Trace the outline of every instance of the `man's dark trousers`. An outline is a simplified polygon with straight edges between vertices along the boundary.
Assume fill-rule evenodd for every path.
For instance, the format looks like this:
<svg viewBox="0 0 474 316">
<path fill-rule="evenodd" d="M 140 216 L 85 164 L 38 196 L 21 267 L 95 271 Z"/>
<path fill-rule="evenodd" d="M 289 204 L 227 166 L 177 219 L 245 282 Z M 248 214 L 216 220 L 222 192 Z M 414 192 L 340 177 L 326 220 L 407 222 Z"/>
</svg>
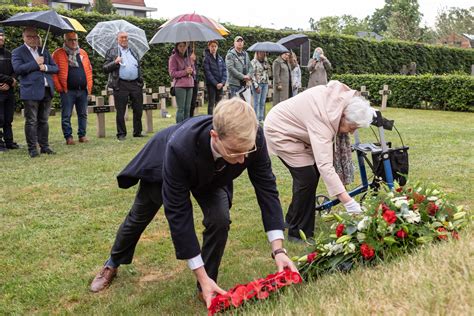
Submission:
<svg viewBox="0 0 474 316">
<path fill-rule="evenodd" d="M 202 257 L 205 264 L 206 271 L 210 278 L 217 281 L 218 271 L 227 241 L 228 233 L 230 226 L 229 198 L 226 192 L 222 187 L 203 193 L 192 192 L 194 196 L 201 208 L 204 216 L 203 223 L 205 228 L 203 235 Z M 162 187 L 160 183 L 149 183 L 141 181 L 132 207 L 119 229 L 113 246 L 111 252 L 111 259 L 116 264 L 131 264 L 136 245 L 142 233 L 154 217 L 159 209 L 162 205 L 162 198 L 161 191 Z"/>
<path fill-rule="evenodd" d="M 0 92 L 0 142 L 4 142 L 4 144 L 0 144 L 0 146 L 5 145 L 8 147 L 13 144 L 13 139 L 12 124 L 14 116 L 15 104 L 15 96 L 12 88 L 7 92 Z"/>
<path fill-rule="evenodd" d="M 38 101 L 34 100 L 23 100 L 25 108 L 24 110 L 25 120 L 25 134 L 29 152 L 36 149 L 36 143 L 40 145 L 41 149 L 45 149 L 49 148 L 48 138 L 49 130 L 48 122 L 51 105 L 51 93 L 49 87 L 45 87 L 45 95 L 43 99 Z"/>
<path fill-rule="evenodd" d="M 142 124 L 141 120 L 143 111 L 143 97 L 142 88 L 137 80 L 128 81 L 120 79 L 118 83 L 119 87 L 113 91 L 116 113 L 117 137 L 124 137 L 127 135 L 127 131 L 125 121 L 125 113 L 129 98 L 130 98 L 133 111 L 133 136 L 141 135 L 142 131 Z"/>
</svg>

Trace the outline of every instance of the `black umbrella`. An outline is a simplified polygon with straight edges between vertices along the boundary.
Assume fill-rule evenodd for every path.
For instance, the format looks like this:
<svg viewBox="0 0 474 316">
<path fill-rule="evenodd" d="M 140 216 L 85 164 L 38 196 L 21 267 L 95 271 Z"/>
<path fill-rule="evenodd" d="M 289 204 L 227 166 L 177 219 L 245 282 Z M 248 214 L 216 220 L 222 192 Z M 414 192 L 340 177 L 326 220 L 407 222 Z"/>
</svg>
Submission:
<svg viewBox="0 0 474 316">
<path fill-rule="evenodd" d="M 284 46 L 280 44 L 271 42 L 257 42 L 248 48 L 247 51 L 255 52 L 262 51 L 260 52 L 277 53 L 282 53 L 289 52 L 289 50 Z"/>
<path fill-rule="evenodd" d="M 0 21 L 3 25 L 8 26 L 32 27 L 44 29 L 48 31 L 46 35 L 44 43 L 42 53 L 45 47 L 49 32 L 56 34 L 62 34 L 75 31 L 68 23 L 67 23 L 53 10 L 48 10 L 46 11 L 39 11 L 35 12 L 19 13 L 3 21 Z"/>
<path fill-rule="evenodd" d="M 276 43 L 278 43 L 284 46 L 289 49 L 297 48 L 298 47 L 304 43 L 308 41 L 308 36 L 304 34 L 292 34 L 281 39 Z"/>
</svg>

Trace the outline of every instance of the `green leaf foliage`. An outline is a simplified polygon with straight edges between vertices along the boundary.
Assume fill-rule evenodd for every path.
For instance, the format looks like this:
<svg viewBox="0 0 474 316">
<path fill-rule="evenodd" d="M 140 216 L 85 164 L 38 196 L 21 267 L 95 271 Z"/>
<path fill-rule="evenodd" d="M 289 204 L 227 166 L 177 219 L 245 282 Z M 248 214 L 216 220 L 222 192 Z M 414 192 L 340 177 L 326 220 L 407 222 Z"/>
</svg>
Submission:
<svg viewBox="0 0 474 316">
<path fill-rule="evenodd" d="M 388 85 L 391 93 L 388 97 L 388 106 L 392 107 L 413 108 L 418 108 L 455 111 L 474 111 L 474 77 L 463 75 L 431 75 L 431 74 L 412 76 L 396 75 L 357 75 L 348 74 L 344 75 L 336 75 L 332 78 L 343 82 L 354 89 L 360 90 L 361 86 L 365 86 L 370 93 L 368 98 L 373 105 L 381 105 L 382 95 L 378 92 L 383 89 L 383 85 Z"/>
</svg>

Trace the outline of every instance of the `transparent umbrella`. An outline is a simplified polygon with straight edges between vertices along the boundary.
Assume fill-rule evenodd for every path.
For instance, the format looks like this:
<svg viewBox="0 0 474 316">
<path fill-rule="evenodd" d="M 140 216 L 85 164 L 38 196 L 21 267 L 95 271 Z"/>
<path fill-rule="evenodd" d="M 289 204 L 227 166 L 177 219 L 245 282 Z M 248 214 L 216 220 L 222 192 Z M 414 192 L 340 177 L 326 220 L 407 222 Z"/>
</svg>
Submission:
<svg viewBox="0 0 474 316">
<path fill-rule="evenodd" d="M 131 47 L 134 52 L 138 54 L 140 60 L 149 49 L 150 49 L 148 43 L 145 32 L 141 29 L 130 23 L 124 20 L 116 20 L 112 21 L 99 22 L 90 32 L 86 37 L 86 39 L 90 46 L 104 58 L 106 53 L 112 46 L 117 45 L 117 36 L 119 32 L 128 32 L 128 37 L 129 47 Z"/>
</svg>

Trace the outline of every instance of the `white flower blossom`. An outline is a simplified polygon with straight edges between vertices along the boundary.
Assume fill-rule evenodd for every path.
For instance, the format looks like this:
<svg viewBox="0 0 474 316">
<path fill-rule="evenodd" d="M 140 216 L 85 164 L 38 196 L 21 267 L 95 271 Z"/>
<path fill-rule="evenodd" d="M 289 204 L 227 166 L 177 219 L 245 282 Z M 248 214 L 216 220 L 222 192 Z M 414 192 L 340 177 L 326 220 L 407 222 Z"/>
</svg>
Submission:
<svg viewBox="0 0 474 316">
<path fill-rule="evenodd" d="M 434 196 L 430 196 L 426 198 L 428 199 L 426 200 L 433 202 L 438 200 L 438 197 Z"/>
<path fill-rule="evenodd" d="M 348 243 L 346 247 L 346 249 L 345 254 L 352 253 L 354 253 L 356 249 L 356 248 L 355 244 L 351 243 Z"/>
<path fill-rule="evenodd" d="M 371 218 L 367 216 L 363 216 L 365 217 L 357 224 L 357 227 L 358 231 L 362 231 L 366 230 L 369 225 L 371 221 Z"/>
<path fill-rule="evenodd" d="M 359 242 L 361 242 L 365 240 L 366 236 L 364 233 L 362 233 L 358 232 L 356 236 Z"/>
<path fill-rule="evenodd" d="M 326 256 L 330 256 L 339 254 L 339 253 L 343 252 L 343 244 L 337 244 L 334 242 L 332 242 L 324 245 L 324 249 L 328 251 L 326 255 Z"/>
<path fill-rule="evenodd" d="M 393 224 L 388 227 L 388 232 L 393 233 L 394 227 L 395 229 L 395 225 Z"/>
<path fill-rule="evenodd" d="M 416 212 L 410 210 L 402 215 L 405 220 L 409 223 L 418 223 L 421 219 L 420 214 Z"/>
<path fill-rule="evenodd" d="M 403 205 L 407 205 L 408 207 L 408 201 L 405 199 L 401 200 L 403 199 L 399 200 L 398 199 L 395 203 L 395 205 L 399 210 Z"/>
</svg>

